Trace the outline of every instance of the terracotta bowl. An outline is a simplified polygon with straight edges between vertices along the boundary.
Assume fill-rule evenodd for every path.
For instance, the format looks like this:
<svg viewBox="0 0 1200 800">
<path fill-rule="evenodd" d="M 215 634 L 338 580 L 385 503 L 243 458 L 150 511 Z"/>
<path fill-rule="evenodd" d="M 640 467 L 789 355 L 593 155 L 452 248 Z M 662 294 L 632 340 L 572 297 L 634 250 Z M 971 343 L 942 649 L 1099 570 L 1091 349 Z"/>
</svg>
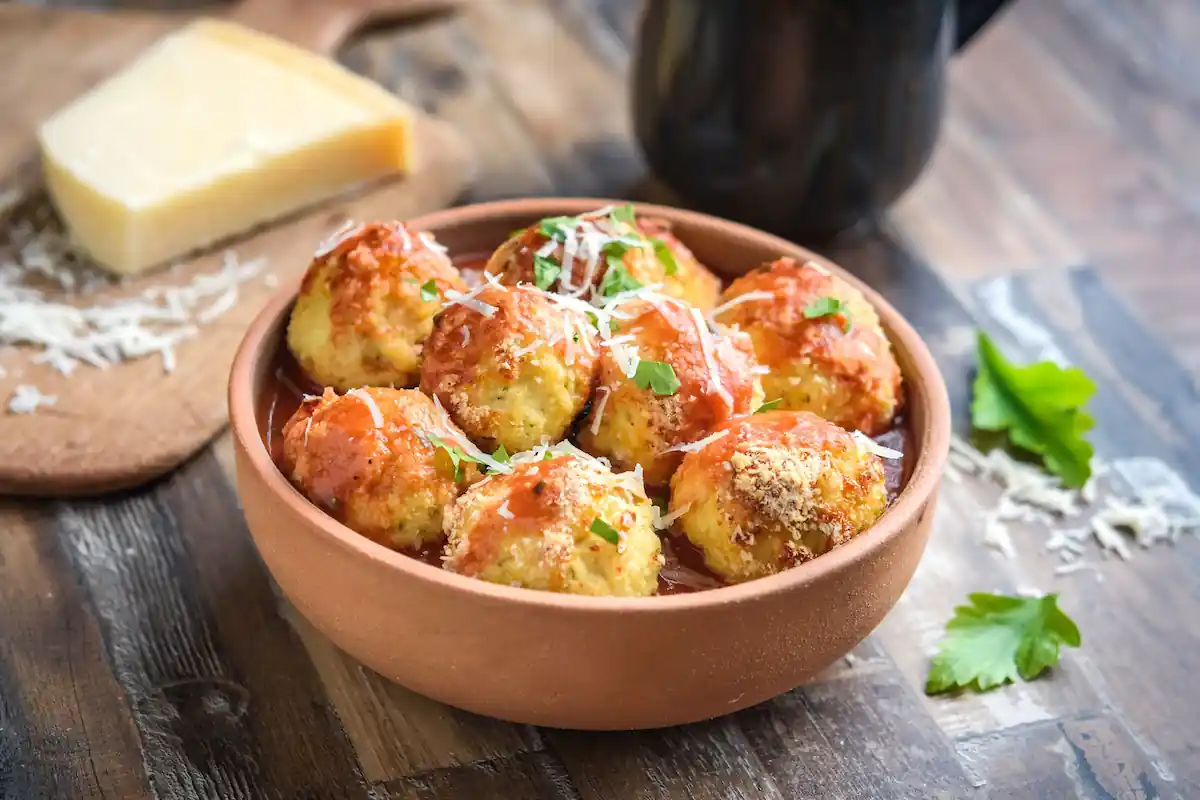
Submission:
<svg viewBox="0 0 1200 800">
<path fill-rule="evenodd" d="M 380 674 L 426 696 L 463 709 L 511 721 L 564 728 L 617 730 L 659 727 L 707 719 L 751 706 L 799 685 L 849 651 L 877 626 L 908 584 L 927 542 L 950 433 L 950 411 L 944 382 L 928 350 L 909 324 L 880 295 L 818 256 L 787 241 L 735 223 L 671 208 L 643 205 L 638 210 L 667 218 L 701 261 L 730 277 L 782 255 L 815 260 L 860 287 L 875 305 L 897 354 L 906 384 L 916 461 L 909 483 L 875 526 L 842 547 L 784 573 L 735 586 L 683 595 L 643 598 L 597 598 L 562 595 L 495 585 L 449 573 L 376 545 L 333 520 L 299 494 L 273 464 L 260 436 L 256 400 L 298 289 L 296 285 L 279 294 L 255 320 L 236 356 L 229 388 L 230 415 L 236 444 L 237 481 L 248 525 L 262 558 L 286 596 L 309 621 L 346 652 Z M 514 229 L 544 216 L 577 214 L 613 202 L 600 199 L 534 199 L 487 203 L 433 213 L 413 221 L 458 254 L 491 250 Z"/>
</svg>

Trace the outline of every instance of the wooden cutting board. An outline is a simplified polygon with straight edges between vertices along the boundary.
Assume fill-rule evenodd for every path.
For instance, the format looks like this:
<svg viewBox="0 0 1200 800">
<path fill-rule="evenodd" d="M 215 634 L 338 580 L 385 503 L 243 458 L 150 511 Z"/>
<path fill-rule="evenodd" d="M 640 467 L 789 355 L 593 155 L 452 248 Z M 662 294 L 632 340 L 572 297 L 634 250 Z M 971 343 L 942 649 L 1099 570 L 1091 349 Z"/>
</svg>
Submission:
<svg viewBox="0 0 1200 800">
<path fill-rule="evenodd" d="M 159 270 L 122 284 L 108 284 L 82 298 L 47 282 L 46 297 L 72 304 L 98 306 L 151 289 L 182 285 L 221 268 L 225 250 L 232 250 L 241 262 L 264 257 L 263 273 L 240 287 L 236 304 L 176 348 L 176 367 L 169 374 L 157 354 L 104 369 L 81 365 L 67 377 L 45 364 L 37 364 L 35 348 L 0 349 L 0 493 L 53 496 L 93 494 L 137 485 L 170 471 L 201 448 L 226 425 L 225 393 L 229 364 L 246 327 L 269 296 L 301 275 L 319 241 L 348 219 L 404 218 L 450 204 L 471 178 L 472 160 L 466 141 L 450 125 L 422 115 L 416 127 L 417 165 L 410 175 L 371 187 L 240 237 L 167 270 Z M 7 4 L 0 6 L 0 53 L 4 53 L 0 88 L 0 197 L 20 194 L 15 206 L 5 211 L 0 201 L 0 253 L 18 220 L 39 220 L 53 228 L 59 225 L 41 184 L 34 141 L 36 126 L 58 108 L 109 75 L 165 33 L 185 23 L 189 17 L 160 14 L 48 10 Z M 356 27 L 382 18 L 399 19 L 452 9 L 455 0 L 247 0 L 230 13 L 241 22 L 330 55 Z M 18 385 L 30 385 L 58 401 L 31 414 L 8 414 L 8 403 Z"/>
</svg>

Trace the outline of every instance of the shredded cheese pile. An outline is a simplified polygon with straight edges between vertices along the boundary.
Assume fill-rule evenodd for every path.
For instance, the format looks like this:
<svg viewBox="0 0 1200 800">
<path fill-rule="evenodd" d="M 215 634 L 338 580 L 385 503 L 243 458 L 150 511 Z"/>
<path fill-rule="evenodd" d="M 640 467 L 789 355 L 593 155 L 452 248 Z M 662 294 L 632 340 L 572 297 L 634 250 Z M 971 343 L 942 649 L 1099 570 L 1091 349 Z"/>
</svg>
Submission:
<svg viewBox="0 0 1200 800">
<path fill-rule="evenodd" d="M 87 305 L 87 296 L 122 283 L 106 275 L 74 250 L 64 234 L 55 227 L 46 208 L 27 219 L 9 219 L 8 214 L 21 200 L 11 190 L 0 197 L 0 344 L 33 346 L 39 350 L 33 362 L 45 364 L 67 376 L 81 364 L 102 368 L 150 355 L 160 356 L 166 373 L 175 368 L 175 345 L 198 334 L 200 326 L 212 323 L 236 305 L 239 287 L 260 274 L 266 262 L 262 259 L 241 263 L 233 252 L 226 252 L 221 269 L 214 273 L 200 274 L 183 286 L 151 286 L 135 296 L 101 304 Z"/>
<path fill-rule="evenodd" d="M 1030 523 L 1044 525 L 1050 532 L 1043 548 L 1058 555 L 1062 563 L 1055 571 L 1059 576 L 1094 568 L 1082 559 L 1088 552 L 1088 540 L 1094 540 L 1104 554 L 1111 552 L 1124 561 L 1134 557 L 1131 543 L 1147 548 L 1160 542 L 1173 542 L 1186 533 L 1200 533 L 1200 500 L 1173 471 L 1157 459 L 1126 459 L 1107 463 L 1096 461 L 1092 479 L 1080 490 L 1067 489 L 1058 478 L 1033 465 L 1017 461 L 999 448 L 984 454 L 957 436 L 951 442 L 950 458 L 944 475 L 957 484 L 966 475 L 987 479 L 1002 489 L 994 505 L 983 513 L 983 543 L 1013 560 L 1018 555 L 1009 530 L 1010 523 Z"/>
</svg>

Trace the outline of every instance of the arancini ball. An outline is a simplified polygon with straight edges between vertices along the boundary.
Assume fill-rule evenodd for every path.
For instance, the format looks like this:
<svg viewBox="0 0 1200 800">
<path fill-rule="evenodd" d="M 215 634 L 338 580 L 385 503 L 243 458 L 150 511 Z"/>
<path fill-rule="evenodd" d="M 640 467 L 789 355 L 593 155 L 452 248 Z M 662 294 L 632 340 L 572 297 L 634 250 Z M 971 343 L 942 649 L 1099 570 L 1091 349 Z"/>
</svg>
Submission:
<svg viewBox="0 0 1200 800">
<path fill-rule="evenodd" d="M 512 460 L 509 474 L 493 475 L 462 495 L 447 513 L 445 524 L 447 542 L 443 563 L 446 570 L 485 581 L 531 589 L 580 595 L 647 596 L 655 592 L 662 562 L 661 543 L 652 525 L 653 507 L 635 474 L 616 475 L 595 459 L 551 450 L 547 459 L 537 455 Z"/>
<path fill-rule="evenodd" d="M 847 429 L 877 435 L 889 428 L 901 403 L 901 373 L 875 311 L 859 290 L 812 262 L 802 264 L 790 258 L 780 258 L 735 280 L 725 291 L 713 316 L 719 324 L 736 327 L 750 335 L 759 362 L 768 370 L 761 381 L 768 400 L 780 399 L 782 409 L 810 411 Z"/>
<path fill-rule="evenodd" d="M 554 217 L 546 218 L 514 234 L 493 253 L 485 269 L 509 286 L 527 282 L 544 290 L 590 300 L 596 295 L 611 296 L 628 289 L 663 283 L 666 268 L 649 239 L 635 227 L 631 207 L 625 206 L 618 209 L 602 209 L 573 217 Z"/>
<path fill-rule="evenodd" d="M 689 248 L 675 235 L 671 226 L 666 220 L 654 217 L 637 217 L 636 224 L 638 230 L 650 239 L 656 248 L 665 247 L 669 253 L 662 280 L 662 293 L 684 301 L 704 311 L 709 311 L 718 303 L 722 288 L 720 279 L 699 261 Z M 656 249 L 661 261 L 665 256 Z"/>
<path fill-rule="evenodd" d="M 665 486 L 684 455 L 679 449 L 704 438 L 733 417 L 753 412 L 764 401 L 757 366 L 748 338 L 743 334 L 714 332 L 698 309 L 662 295 L 653 295 L 618 306 L 611 339 L 601 346 L 598 385 L 591 409 L 579 428 L 578 443 L 587 452 L 610 459 L 616 469 L 626 470 L 641 464 L 647 486 Z"/>
<path fill-rule="evenodd" d="M 384 388 L 356 388 L 340 396 L 328 387 L 322 396 L 308 396 L 283 428 L 283 466 L 286 475 L 308 498 L 355 531 L 391 549 L 406 549 L 441 540 L 444 510 L 481 474 L 475 464 L 457 457 L 468 449 L 464 435 L 434 402 L 419 391 Z"/>
<path fill-rule="evenodd" d="M 589 400 L 596 373 L 598 354 L 594 331 L 584 314 L 552 300 L 547 294 L 527 285 L 509 287 L 492 283 L 475 292 L 469 304 L 453 303 L 442 313 L 426 345 L 420 387 L 425 393 L 437 396 L 450 415 L 476 443 L 489 452 L 502 445 L 510 454 L 561 440 Z"/>
<path fill-rule="evenodd" d="M 423 344 L 433 329 L 434 321 L 448 290 L 466 291 L 466 285 L 441 246 L 428 233 L 411 231 L 401 222 L 361 224 L 319 250 L 306 273 L 287 328 L 287 345 L 303 370 L 318 384 L 342 391 L 367 385 L 413 386 L 417 383 Z"/>
<path fill-rule="evenodd" d="M 700 450 L 686 454 L 671 483 L 670 509 L 680 514 L 673 527 L 701 551 L 708 568 L 731 584 L 777 573 L 814 558 L 847 541 L 873 525 L 888 505 L 884 466 L 865 436 L 853 434 L 809 412 L 771 411 L 734 420 Z"/>
</svg>

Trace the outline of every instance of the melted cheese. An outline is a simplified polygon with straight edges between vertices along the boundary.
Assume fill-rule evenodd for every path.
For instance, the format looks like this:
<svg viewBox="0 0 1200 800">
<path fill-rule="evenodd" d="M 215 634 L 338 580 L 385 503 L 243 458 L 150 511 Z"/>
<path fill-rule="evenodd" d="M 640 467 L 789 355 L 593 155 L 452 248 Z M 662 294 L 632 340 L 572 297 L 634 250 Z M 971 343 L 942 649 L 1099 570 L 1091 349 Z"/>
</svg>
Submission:
<svg viewBox="0 0 1200 800">
<path fill-rule="evenodd" d="M 104 267 L 122 274 L 135 273 L 339 193 L 350 185 L 408 168 L 411 157 L 411 111 L 388 91 L 315 54 L 227 22 L 203 19 L 159 41 L 124 70 L 63 109 L 42 125 L 39 136 L 48 188 L 75 241 Z"/>
</svg>

